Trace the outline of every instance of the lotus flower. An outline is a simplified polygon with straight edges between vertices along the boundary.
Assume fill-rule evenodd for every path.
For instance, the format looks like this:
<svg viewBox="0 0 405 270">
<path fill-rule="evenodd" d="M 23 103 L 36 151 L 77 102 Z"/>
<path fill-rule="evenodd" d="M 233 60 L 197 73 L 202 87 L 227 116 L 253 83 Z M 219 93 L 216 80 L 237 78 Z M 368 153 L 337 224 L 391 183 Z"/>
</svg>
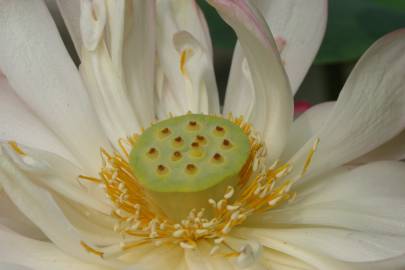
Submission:
<svg viewBox="0 0 405 270">
<path fill-rule="evenodd" d="M 353 269 L 405 269 L 405 165 L 398 160 L 404 158 L 405 95 L 405 30 L 396 31 L 377 41 L 361 58 L 348 79 L 337 101 L 313 106 L 293 122 L 293 93 L 297 90 L 317 51 L 325 30 L 327 2 L 322 0 L 302 1 L 268 1 L 214 0 L 208 1 L 235 31 L 239 40 L 235 50 L 224 108 L 220 110 L 212 62 L 211 41 L 204 17 L 194 1 L 171 0 L 143 1 L 71 0 L 58 2 L 60 12 L 70 33 L 81 62 L 78 70 L 66 50 L 45 4 L 41 1 L 0 0 L 0 70 L 4 75 L 0 81 L 0 183 L 3 190 L 0 212 L 0 268 L 32 270 L 201 269 L 310 269 L 332 270 Z"/>
</svg>

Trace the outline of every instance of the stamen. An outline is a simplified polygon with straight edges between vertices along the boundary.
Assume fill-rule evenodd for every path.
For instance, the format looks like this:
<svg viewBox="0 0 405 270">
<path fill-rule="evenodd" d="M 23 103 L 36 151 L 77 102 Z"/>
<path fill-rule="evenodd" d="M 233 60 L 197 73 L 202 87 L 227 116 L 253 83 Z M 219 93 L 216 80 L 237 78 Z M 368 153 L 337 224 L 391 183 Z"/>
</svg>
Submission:
<svg viewBox="0 0 405 270">
<path fill-rule="evenodd" d="M 137 173 L 143 167 L 133 167 L 128 163 L 141 139 L 150 142 L 142 148 L 141 155 L 148 163 L 147 171 L 159 176 L 159 181 L 164 183 L 177 167 L 180 172 L 175 178 L 181 175 L 188 184 L 207 180 L 197 178 L 209 170 L 216 170 L 220 167 L 219 174 L 223 173 L 224 167 L 235 154 L 234 149 L 241 146 L 229 126 L 221 124 L 207 125 L 208 121 L 200 121 L 199 115 L 187 114 L 188 120 L 175 126 L 163 121 L 155 124 L 152 137 L 147 135 L 148 128 L 140 135 L 134 135 L 120 141 L 122 146 L 128 145 L 133 146 L 130 155 L 115 153 L 111 154 L 101 148 L 101 155 L 103 164 L 98 177 L 80 175 L 79 178 L 101 186 L 114 208 L 111 215 L 116 221 L 113 229 L 125 238 L 119 245 L 108 246 L 97 250 L 83 242 L 80 243 L 87 251 L 100 257 L 114 257 L 119 256 L 130 250 L 146 244 L 163 245 L 167 243 L 174 243 L 185 249 L 194 249 L 199 241 L 203 239 L 212 243 L 211 255 L 223 249 L 232 250 L 226 243 L 226 235 L 230 233 L 233 227 L 240 225 L 251 215 L 268 211 L 283 203 L 294 200 L 296 193 L 290 190 L 296 179 L 287 179 L 293 170 L 291 164 L 279 164 L 278 160 L 265 170 L 263 165 L 266 158 L 266 149 L 260 138 L 242 117 L 236 118 L 230 115 L 228 120 L 239 127 L 247 138 L 248 147 L 247 157 L 243 161 L 236 176 L 238 180 L 223 191 L 223 197 L 203 198 L 208 211 L 201 207 L 190 207 L 182 219 L 174 220 L 157 203 L 146 188 Z M 309 153 L 300 176 L 305 174 L 310 164 L 319 141 L 317 140 Z M 246 249 L 239 252 L 220 253 L 224 256 L 237 257 L 242 262 L 246 260 Z M 10 146 L 20 155 L 26 154 L 11 141 Z M 201 158 L 192 155 L 194 150 L 205 151 Z M 205 160 L 209 167 L 205 167 L 199 160 Z M 179 121 L 174 116 L 171 121 Z M 176 148 L 176 143 L 181 143 L 181 146 Z M 214 165 L 209 161 L 220 162 Z"/>
<path fill-rule="evenodd" d="M 27 154 L 19 147 L 15 141 L 9 141 L 8 143 L 16 153 L 22 156 L 26 156 Z"/>
<path fill-rule="evenodd" d="M 104 253 L 102 252 L 100 252 L 91 247 L 82 241 L 80 243 L 82 247 L 84 247 L 87 252 L 94 254 L 102 258 L 103 258 Z"/>
</svg>

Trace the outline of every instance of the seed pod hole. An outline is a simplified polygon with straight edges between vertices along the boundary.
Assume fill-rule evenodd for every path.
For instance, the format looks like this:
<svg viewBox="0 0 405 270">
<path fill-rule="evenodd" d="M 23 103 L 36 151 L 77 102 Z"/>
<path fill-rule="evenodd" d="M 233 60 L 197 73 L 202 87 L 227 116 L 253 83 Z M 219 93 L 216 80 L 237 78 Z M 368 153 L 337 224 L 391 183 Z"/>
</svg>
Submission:
<svg viewBox="0 0 405 270">
<path fill-rule="evenodd" d="M 215 153 L 212 158 L 212 161 L 217 164 L 223 163 L 224 159 L 222 155 L 218 153 Z"/>
<path fill-rule="evenodd" d="M 213 132 L 215 134 L 213 135 L 219 136 L 223 136 L 225 133 L 225 131 L 224 127 L 220 126 L 216 126 Z"/>
<path fill-rule="evenodd" d="M 149 148 L 149 149 L 146 155 L 151 159 L 155 159 L 157 158 L 159 154 L 156 148 L 153 147 Z"/>
<path fill-rule="evenodd" d="M 156 169 L 156 173 L 159 175 L 166 175 L 168 172 L 169 171 L 167 167 L 161 164 L 157 166 Z"/>
<path fill-rule="evenodd" d="M 204 136 L 200 135 L 197 135 L 195 139 L 195 141 L 199 143 L 200 145 L 204 145 L 207 144 L 207 140 Z"/>
<path fill-rule="evenodd" d="M 173 143 L 172 143 L 174 147 L 181 147 L 183 145 L 184 141 L 182 137 L 181 136 L 177 136 L 177 137 L 173 139 Z"/>
<path fill-rule="evenodd" d="M 221 145 L 222 148 L 225 149 L 229 149 L 233 147 L 233 144 L 229 141 L 231 140 L 225 139 L 224 139 Z"/>
<path fill-rule="evenodd" d="M 161 139 L 166 137 L 170 135 L 171 134 L 171 130 L 168 128 L 166 127 L 160 130 L 158 135 Z"/>
<path fill-rule="evenodd" d="M 192 148 L 198 148 L 200 146 L 198 142 L 193 142 L 191 145 Z"/>
<path fill-rule="evenodd" d="M 197 170 L 197 166 L 191 163 L 189 164 L 187 164 L 185 170 L 186 173 L 190 175 L 192 175 L 196 174 L 198 169 Z"/>
<path fill-rule="evenodd" d="M 182 155 L 181 152 L 177 151 L 173 152 L 171 159 L 174 161 L 178 161 L 178 160 L 182 159 Z"/>
<path fill-rule="evenodd" d="M 192 121 L 194 120 L 190 121 L 189 121 L 187 125 L 187 129 L 191 131 L 199 130 L 200 127 L 197 121 Z"/>
</svg>

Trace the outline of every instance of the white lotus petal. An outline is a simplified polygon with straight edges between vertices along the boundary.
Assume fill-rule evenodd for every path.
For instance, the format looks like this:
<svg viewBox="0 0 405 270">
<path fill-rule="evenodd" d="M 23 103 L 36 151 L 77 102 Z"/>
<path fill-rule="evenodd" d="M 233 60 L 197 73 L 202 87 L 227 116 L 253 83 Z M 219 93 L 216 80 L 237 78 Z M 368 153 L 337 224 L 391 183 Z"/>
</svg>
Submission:
<svg viewBox="0 0 405 270">
<path fill-rule="evenodd" d="M 285 150 L 284 151 L 281 160 L 287 160 L 293 156 L 304 144 L 320 130 L 322 126 L 325 122 L 330 113 L 334 109 L 335 102 L 325 102 L 316 105 L 310 108 L 298 117 L 293 123 L 290 130 Z"/>
<path fill-rule="evenodd" d="M 293 102 L 288 79 L 282 66 L 276 46 L 268 27 L 264 20 L 256 9 L 247 1 L 240 0 L 236 1 L 212 0 L 210 2 L 217 10 L 226 22 L 232 26 L 238 37 L 246 57 L 249 66 L 254 87 L 254 96 L 255 98 L 251 115 L 244 115 L 247 120 L 262 134 L 269 150 L 269 158 L 274 159 L 279 157 L 285 145 L 286 139 L 293 115 Z M 225 105 L 224 113 L 232 112 L 235 116 L 239 114 L 238 108 L 233 104 Z"/>
<path fill-rule="evenodd" d="M 3 187 L 10 198 L 14 203 L 35 225 L 39 227 L 50 240 L 67 253 L 81 258 L 84 260 L 91 262 L 106 263 L 93 254 L 88 254 L 81 245 L 81 241 L 86 241 L 85 235 L 77 230 L 66 217 L 52 195 L 43 187 L 34 184 L 33 179 L 29 179 L 27 175 L 16 166 L 6 154 L 2 148 L 0 154 L 0 182 Z"/>
<path fill-rule="evenodd" d="M 108 143 L 100 132 L 99 124 L 93 112 L 79 75 L 65 48 L 56 28 L 45 5 L 42 1 L 2 1 L 0 5 L 0 24 L 4 27 L 0 27 L 0 68 L 13 88 L 22 99 L 32 110 L 70 149 L 84 167 L 93 169 L 95 173 L 98 166 L 98 154 L 100 146 L 108 147 Z"/>
<path fill-rule="evenodd" d="M 405 160 L 405 129 L 401 133 L 379 147 L 375 149 L 361 157 L 353 161 L 352 163 L 357 164 L 367 163 L 380 160 Z"/>
<path fill-rule="evenodd" d="M 22 235 L 39 240 L 45 240 L 48 238 L 39 230 L 40 229 L 36 226 L 17 208 L 4 191 L 0 191 L 0 225 L 4 226 Z"/>
<path fill-rule="evenodd" d="M 222 269 L 227 270 L 232 270 L 236 268 L 230 263 L 228 259 L 220 256 L 210 255 L 210 252 L 213 246 L 206 242 L 202 241 L 195 250 L 185 250 L 185 260 L 188 266 L 188 269 L 197 270 L 203 270 L 207 269 L 218 270 Z"/>
<path fill-rule="evenodd" d="M 18 169 L 27 174 L 39 183 L 61 195 L 67 198 L 83 205 L 99 211 L 103 213 L 110 214 L 111 210 L 111 206 L 105 202 L 104 193 L 96 185 L 92 184 L 86 187 L 86 183 L 80 184 L 78 177 L 83 174 L 83 171 L 66 160 L 53 154 L 47 152 L 18 145 L 18 151 L 12 145 L 2 144 L 1 146 L 3 150 L 2 157 L 8 156 L 18 168 Z M 94 188 L 93 193 L 91 188 Z"/>
<path fill-rule="evenodd" d="M 0 269 L 5 270 L 35 270 L 32 268 L 30 268 L 23 266 L 15 264 L 4 263 L 0 263 Z"/>
<path fill-rule="evenodd" d="M 210 39 L 205 20 L 195 1 L 174 0 L 170 1 L 160 0 L 157 3 L 157 39 L 158 63 L 162 78 L 162 83 L 158 84 L 157 94 L 158 94 L 160 117 L 165 113 L 183 114 L 189 111 L 205 113 L 219 113 L 219 102 L 213 66 L 212 51 Z"/>
<path fill-rule="evenodd" d="M 112 144 L 117 145 L 119 138 L 124 138 L 141 130 L 140 122 L 131 105 L 126 89 L 125 83 L 115 68 L 106 45 L 102 40 L 94 51 L 82 50 L 82 64 L 80 68 L 81 73 L 91 97 L 94 106 L 103 128 L 107 136 Z"/>
<path fill-rule="evenodd" d="M 285 270 L 316 270 L 316 269 L 300 260 L 296 258 L 280 252 L 268 248 L 264 248 L 262 254 L 262 261 L 263 259 L 265 265 L 267 265 L 270 269 Z"/>
<path fill-rule="evenodd" d="M 82 0 L 80 7 L 80 25 L 81 35 L 84 47 L 88 50 L 92 51 L 96 49 L 99 43 L 103 36 L 105 27 L 106 26 L 107 16 L 106 4 L 104 0 Z"/>
<path fill-rule="evenodd" d="M 328 12 L 328 0 L 320 0 L 304 1 L 298 0 L 287 1 L 279 0 L 257 0 L 256 2 L 259 9 L 263 14 L 270 27 L 275 39 L 283 43 L 280 54 L 286 71 L 290 81 L 292 91 L 295 93 L 303 80 L 317 53 L 323 39 L 326 28 Z"/>
<path fill-rule="evenodd" d="M 49 243 L 26 238 L 10 231 L 6 231 L 4 228 L 0 227 L 0 267 L 7 265 L 16 264 L 15 268 L 9 268 L 15 270 L 23 269 L 38 270 L 66 270 L 70 269 L 81 270 L 105 270 L 112 269 L 97 265 L 93 265 L 82 262 L 61 252 L 55 245 Z M 3 270 L 10 270 L 7 268 L 0 268 Z"/>
<path fill-rule="evenodd" d="M 330 270 L 340 270 L 344 269 L 351 270 L 356 268 L 350 267 L 350 263 L 339 261 L 330 257 L 327 257 L 317 253 L 309 251 L 304 248 L 297 247 L 294 245 L 285 241 L 281 241 L 277 239 L 272 238 L 267 235 L 267 229 L 241 228 L 233 231 L 233 234 L 243 238 L 254 239 L 260 242 L 264 246 L 269 248 L 296 258 L 311 266 L 315 269 Z"/>
<path fill-rule="evenodd" d="M 169 245 L 164 245 L 156 248 L 156 246 L 149 250 L 145 250 L 141 252 L 142 247 L 138 248 L 133 251 L 137 253 L 134 257 L 131 253 L 128 257 L 128 261 L 132 262 L 130 267 L 125 268 L 125 270 L 144 270 L 167 269 L 177 269 L 178 266 L 183 263 L 184 259 L 184 251 L 179 246 Z"/>
<path fill-rule="evenodd" d="M 47 151 L 57 154 L 75 162 L 75 158 L 71 154 L 48 128 L 37 118 L 30 112 L 28 108 L 19 98 L 14 92 L 4 77 L 3 78 L 0 73 L 0 141 L 16 141 L 22 144 L 27 145 Z"/>
<path fill-rule="evenodd" d="M 401 132 L 405 126 L 405 78 L 404 74 L 405 58 L 405 30 L 400 30 L 387 35 L 375 43 L 362 57 L 352 72 L 325 124 L 303 148 L 292 158 L 291 163 L 297 167 L 302 167 L 315 138 L 320 138 L 320 143 L 307 174 L 319 174 L 348 162 L 372 150 L 386 142 Z"/>
<path fill-rule="evenodd" d="M 372 163 L 349 171 L 341 171 L 328 176 L 322 176 L 297 190 L 297 198 L 295 202 L 281 209 L 272 211 L 251 222 L 256 226 L 268 228 L 260 232 L 268 238 L 287 242 L 294 247 L 342 261 L 365 262 L 387 259 L 403 255 L 405 251 L 405 215 L 403 210 L 405 206 L 405 183 L 403 179 L 405 172 L 405 163 L 389 161 Z M 289 224 L 290 229 L 278 228 L 284 224 Z M 271 224 L 271 228 L 265 224 Z"/>
<path fill-rule="evenodd" d="M 132 10 L 126 11 L 132 16 L 127 16 L 129 22 L 127 22 L 128 26 L 131 30 L 126 37 L 123 50 L 123 67 L 127 86 L 130 98 L 140 121 L 142 126 L 147 127 L 155 118 L 155 105 L 154 80 L 155 76 L 156 48 L 155 11 L 155 1 L 132 1 Z"/>
<path fill-rule="evenodd" d="M 95 45 L 84 47 L 81 52 L 82 62 L 81 71 L 99 118 L 107 135 L 112 143 L 116 144 L 119 138 L 123 138 L 140 131 L 142 127 L 148 127 L 155 118 L 154 111 L 154 89 L 153 91 L 155 58 L 154 21 L 154 1 L 137 1 L 133 2 L 117 1 L 107 1 L 105 7 L 107 16 L 106 27 L 99 28 L 100 21 L 96 20 L 97 24 L 86 24 L 86 21 L 94 20 L 92 13 L 82 15 L 83 24 L 88 25 L 92 32 L 98 33 Z M 84 40 L 86 33 L 82 33 Z"/>
<path fill-rule="evenodd" d="M 77 53 L 80 54 L 80 49 L 82 45 L 81 35 L 80 30 L 80 0 L 68 0 L 70 1 L 62 0 L 56 0 L 57 5 L 62 16 L 66 26 L 69 32 Z"/>
<path fill-rule="evenodd" d="M 304 1 L 296 0 L 289 1 L 277 0 L 256 0 L 254 2 L 265 18 L 270 27 L 278 45 L 284 67 L 288 76 L 293 94 L 297 91 L 311 64 L 320 46 L 326 28 L 327 14 L 327 0 Z M 226 107 L 237 107 L 239 112 L 244 114 L 250 112 L 254 96 L 252 95 L 253 89 L 251 83 L 250 72 L 245 70 L 245 56 L 239 43 L 238 42 L 235 49 L 226 94 L 225 110 L 232 110 Z"/>
</svg>

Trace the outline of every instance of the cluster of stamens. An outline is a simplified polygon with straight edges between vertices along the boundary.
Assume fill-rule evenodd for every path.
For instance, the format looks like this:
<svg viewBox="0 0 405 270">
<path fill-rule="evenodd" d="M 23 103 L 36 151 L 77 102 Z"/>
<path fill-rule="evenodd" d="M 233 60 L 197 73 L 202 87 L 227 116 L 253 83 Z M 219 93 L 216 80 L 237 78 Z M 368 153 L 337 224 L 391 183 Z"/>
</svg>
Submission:
<svg viewBox="0 0 405 270">
<path fill-rule="evenodd" d="M 124 240 L 117 247 L 91 247 L 85 243 L 81 243 L 88 251 L 103 257 L 118 256 L 140 245 L 149 244 L 161 245 L 167 243 L 176 244 L 186 249 L 192 249 L 196 247 L 199 240 L 203 239 L 212 242 L 213 247 L 210 254 L 219 253 L 225 256 L 238 255 L 229 246 L 224 244 L 223 241 L 233 228 L 243 223 L 249 216 L 269 210 L 284 202 L 294 199 L 295 195 L 290 189 L 293 181 L 287 179 L 292 167 L 288 164 L 280 164 L 276 161 L 270 168 L 265 168 L 266 148 L 256 133 L 252 131 L 252 127 L 241 118 L 234 118 L 229 115 L 228 120 L 239 126 L 249 139 L 250 148 L 248 157 L 238 175 L 239 179 L 236 186 L 228 186 L 222 198 L 217 199 L 207 198 L 210 209 L 191 209 L 186 217 L 180 220 L 172 220 L 154 201 L 136 177 L 129 164 L 130 152 L 139 138 L 137 134 L 119 142 L 122 153 L 109 154 L 105 150 L 101 151 L 104 165 L 98 178 L 84 176 L 80 177 L 100 184 L 111 201 L 114 208 L 112 215 L 117 222 L 113 229 L 122 235 Z M 207 137 L 198 134 L 193 147 L 198 147 L 207 142 Z M 156 166 L 156 174 L 165 174 L 170 169 L 164 163 Z M 150 147 L 146 154 L 151 159 L 156 159 L 159 154 L 156 148 Z M 179 150 L 175 150 L 170 157 L 175 161 L 183 158 L 184 154 Z M 185 169 L 190 173 L 196 173 L 198 166 L 192 163 L 188 163 Z M 216 162 L 221 162 L 224 157 L 219 153 L 214 153 L 212 159 Z M 160 135 L 168 136 L 174 132 L 169 128 L 161 130 Z M 232 146 L 232 141 L 223 138 L 222 143 L 224 148 Z M 199 122 L 190 122 L 189 127 L 196 130 L 199 126 Z M 185 140 L 180 136 L 176 136 L 172 143 L 180 143 Z M 224 131 L 222 127 L 218 127 L 213 131 L 223 135 Z M 308 156 L 308 164 L 316 147 Z M 210 210 L 211 216 L 205 213 Z"/>
</svg>

